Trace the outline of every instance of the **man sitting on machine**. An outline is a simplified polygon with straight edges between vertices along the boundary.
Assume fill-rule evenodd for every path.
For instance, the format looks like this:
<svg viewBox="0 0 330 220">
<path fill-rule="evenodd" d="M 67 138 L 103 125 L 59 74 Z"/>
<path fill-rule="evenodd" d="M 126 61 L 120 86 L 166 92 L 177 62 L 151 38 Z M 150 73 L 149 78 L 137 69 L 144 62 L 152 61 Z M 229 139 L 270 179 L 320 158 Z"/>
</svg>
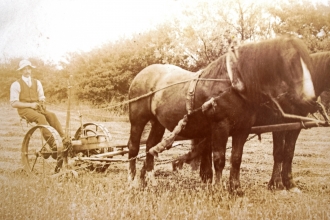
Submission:
<svg viewBox="0 0 330 220">
<path fill-rule="evenodd" d="M 33 66 L 29 60 L 21 60 L 19 64 L 19 68 L 17 70 L 23 76 L 16 81 L 12 83 L 10 90 L 10 102 L 12 107 L 17 109 L 18 113 L 20 117 L 25 119 L 29 122 L 34 122 L 38 125 L 49 125 L 53 127 L 59 134 L 63 139 L 65 136 L 61 124 L 57 117 L 54 113 L 47 110 L 44 105 L 45 97 L 42 84 L 39 80 L 31 78 L 32 70 L 36 66 Z M 57 153 L 53 153 L 57 150 L 51 135 L 47 129 L 43 129 L 43 136 L 46 141 L 53 152 L 51 155 L 55 160 L 57 157 Z M 43 154 L 44 158 L 48 158 L 51 154 Z"/>
</svg>

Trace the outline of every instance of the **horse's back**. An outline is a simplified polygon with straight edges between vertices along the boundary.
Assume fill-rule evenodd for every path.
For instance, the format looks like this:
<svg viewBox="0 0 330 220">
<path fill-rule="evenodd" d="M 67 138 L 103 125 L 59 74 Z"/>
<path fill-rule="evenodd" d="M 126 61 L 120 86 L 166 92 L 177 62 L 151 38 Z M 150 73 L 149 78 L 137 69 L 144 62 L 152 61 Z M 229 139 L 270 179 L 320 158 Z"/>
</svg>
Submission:
<svg viewBox="0 0 330 220">
<path fill-rule="evenodd" d="M 134 79 L 130 87 L 129 94 L 129 99 L 138 99 L 135 101 L 130 103 L 129 108 L 130 120 L 140 116 L 152 118 L 157 118 L 165 128 L 173 127 L 183 116 L 186 112 L 185 103 L 188 87 L 191 80 L 196 74 L 173 65 L 167 64 L 154 64 L 145 68 L 140 72 L 137 75 Z"/>
<path fill-rule="evenodd" d="M 129 92 L 129 98 L 133 98 L 144 94 L 158 90 L 179 82 L 184 80 L 188 80 L 193 77 L 193 73 L 189 71 L 183 69 L 177 66 L 169 64 L 152 64 L 139 72 L 133 80 L 130 87 Z"/>
</svg>

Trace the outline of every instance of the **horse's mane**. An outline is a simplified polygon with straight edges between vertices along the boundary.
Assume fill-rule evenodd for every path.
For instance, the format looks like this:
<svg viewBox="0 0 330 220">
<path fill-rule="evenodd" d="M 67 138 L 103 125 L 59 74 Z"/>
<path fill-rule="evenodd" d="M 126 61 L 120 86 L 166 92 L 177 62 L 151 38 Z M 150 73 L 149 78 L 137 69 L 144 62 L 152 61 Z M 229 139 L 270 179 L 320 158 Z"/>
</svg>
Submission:
<svg viewBox="0 0 330 220">
<path fill-rule="evenodd" d="M 297 87 L 297 83 L 303 84 L 301 60 L 302 59 L 305 63 L 308 69 L 311 70 L 311 62 L 307 48 L 301 40 L 291 37 L 279 37 L 274 39 L 262 41 L 257 43 L 247 43 L 236 48 L 235 56 L 237 56 L 230 67 L 233 73 L 233 84 L 235 89 L 235 77 L 238 77 L 244 86 L 242 90 L 238 92 L 250 102 L 259 103 L 264 102 L 266 97 L 270 95 L 275 97 L 286 91 L 282 91 L 288 88 L 292 90 Z M 226 63 L 228 58 L 227 54 L 225 54 L 216 59 L 203 69 L 202 68 L 201 78 L 229 79 L 229 77 Z"/>
<path fill-rule="evenodd" d="M 229 79 L 227 72 L 226 65 L 226 56 L 224 55 L 220 56 L 220 57 L 213 61 L 203 69 L 199 71 L 202 71 L 201 76 L 201 77 L 205 78 L 224 79 Z"/>
<path fill-rule="evenodd" d="M 292 89 L 296 82 L 302 81 L 302 70 L 300 61 L 300 57 L 304 61 L 310 70 L 311 64 L 309 56 L 306 46 L 300 40 L 290 37 L 281 37 L 256 43 L 249 43 L 241 46 L 237 49 L 238 58 L 237 63 L 234 65 L 233 69 L 244 85 L 244 94 L 249 100 L 261 103 L 267 95 L 277 96 L 280 91 L 278 91 L 284 81 Z"/>
</svg>

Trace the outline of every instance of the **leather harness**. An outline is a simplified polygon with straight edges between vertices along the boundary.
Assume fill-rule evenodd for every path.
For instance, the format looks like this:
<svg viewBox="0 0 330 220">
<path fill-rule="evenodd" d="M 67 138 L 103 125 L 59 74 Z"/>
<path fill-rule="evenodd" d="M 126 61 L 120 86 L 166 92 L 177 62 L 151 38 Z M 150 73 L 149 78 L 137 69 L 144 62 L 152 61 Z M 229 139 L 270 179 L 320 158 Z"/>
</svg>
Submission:
<svg viewBox="0 0 330 220">
<path fill-rule="evenodd" d="M 189 85 L 186 97 L 186 108 L 189 115 L 193 110 L 194 108 L 194 102 L 195 92 L 198 80 L 200 78 L 202 71 L 199 71 L 195 73 L 195 78 L 191 80 Z"/>
</svg>

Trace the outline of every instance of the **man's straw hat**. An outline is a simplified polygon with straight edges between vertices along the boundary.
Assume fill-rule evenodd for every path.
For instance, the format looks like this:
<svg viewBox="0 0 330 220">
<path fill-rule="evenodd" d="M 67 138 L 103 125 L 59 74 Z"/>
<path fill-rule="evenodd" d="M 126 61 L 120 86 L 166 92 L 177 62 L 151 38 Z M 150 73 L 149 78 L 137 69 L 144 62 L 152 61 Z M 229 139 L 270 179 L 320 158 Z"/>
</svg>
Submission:
<svg viewBox="0 0 330 220">
<path fill-rule="evenodd" d="M 18 71 L 22 69 L 27 66 L 29 66 L 33 68 L 37 68 L 34 66 L 32 66 L 31 62 L 28 60 L 21 60 L 19 64 L 19 68 L 16 70 Z"/>
</svg>

